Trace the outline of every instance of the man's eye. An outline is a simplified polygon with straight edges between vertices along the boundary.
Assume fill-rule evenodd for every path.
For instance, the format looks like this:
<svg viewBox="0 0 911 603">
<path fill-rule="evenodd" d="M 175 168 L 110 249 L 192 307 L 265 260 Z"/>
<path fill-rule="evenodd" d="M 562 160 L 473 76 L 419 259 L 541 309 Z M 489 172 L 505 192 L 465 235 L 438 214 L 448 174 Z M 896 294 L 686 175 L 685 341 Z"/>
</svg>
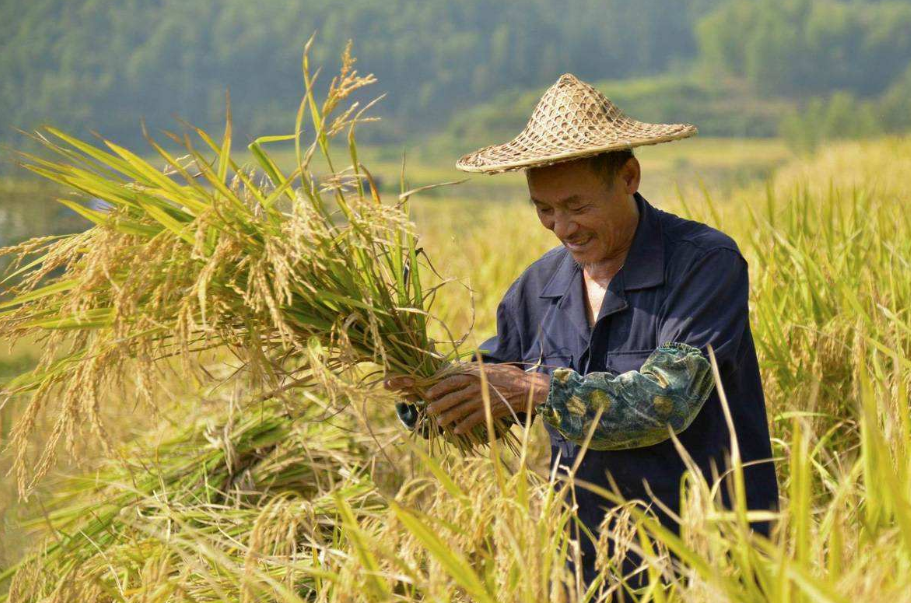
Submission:
<svg viewBox="0 0 911 603">
<path fill-rule="evenodd" d="M 580 213 L 585 211 L 591 207 L 590 205 L 584 205 L 579 207 L 571 208 L 570 212 L 571 211 L 574 213 Z"/>
</svg>

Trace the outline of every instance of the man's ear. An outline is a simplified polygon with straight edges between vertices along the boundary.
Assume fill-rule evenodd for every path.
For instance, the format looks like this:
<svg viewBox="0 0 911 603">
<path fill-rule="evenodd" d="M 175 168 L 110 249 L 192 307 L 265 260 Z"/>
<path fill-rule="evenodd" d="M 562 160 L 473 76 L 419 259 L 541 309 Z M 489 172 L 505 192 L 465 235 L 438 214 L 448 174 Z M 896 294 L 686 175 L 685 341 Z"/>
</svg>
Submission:
<svg viewBox="0 0 911 603">
<path fill-rule="evenodd" d="M 636 157 L 630 157 L 620 169 L 618 175 L 619 179 L 625 188 L 625 192 L 631 195 L 637 192 L 639 187 L 641 176 L 641 167 Z"/>
</svg>

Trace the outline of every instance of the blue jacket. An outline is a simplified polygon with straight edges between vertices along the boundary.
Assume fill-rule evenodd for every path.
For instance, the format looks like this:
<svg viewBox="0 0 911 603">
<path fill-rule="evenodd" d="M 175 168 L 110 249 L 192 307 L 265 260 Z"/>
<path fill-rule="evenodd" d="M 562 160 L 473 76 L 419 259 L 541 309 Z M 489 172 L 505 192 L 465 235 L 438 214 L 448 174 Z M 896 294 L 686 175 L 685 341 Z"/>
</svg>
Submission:
<svg viewBox="0 0 911 603">
<path fill-rule="evenodd" d="M 767 460 L 745 469 L 748 508 L 776 509 L 779 492 L 773 465 L 762 385 L 748 316 L 748 264 L 731 238 L 720 231 L 652 207 L 640 194 L 634 195 L 641 217 L 623 268 L 611 279 L 593 329 L 588 326 L 582 269 L 562 246 L 545 253 L 512 284 L 497 308 L 497 335 L 482 344 L 489 362 L 522 363 L 549 372 L 558 367 L 568 367 L 582 375 L 597 372 L 621 373 L 639 370 L 650 355 L 665 341 L 689 344 L 708 356 L 707 345 L 712 344 L 731 411 L 743 462 Z M 673 511 L 679 508 L 679 486 L 685 467 L 670 438 L 654 445 L 618 450 L 587 450 L 575 476 L 610 490 L 609 474 L 625 497 L 652 500 L 644 484 Z M 677 437 L 712 484 L 713 465 L 720 474 L 727 468 L 730 438 L 717 392 L 713 390 L 693 420 Z M 609 502 L 585 489 L 576 486 L 579 519 L 595 534 Z M 580 449 L 545 422 L 550 438 L 552 463 L 572 467 Z M 582 538 L 584 573 L 588 582 L 594 577 L 594 548 Z M 673 529 L 671 518 L 655 508 L 662 521 Z M 754 526 L 765 533 L 766 523 Z"/>
</svg>

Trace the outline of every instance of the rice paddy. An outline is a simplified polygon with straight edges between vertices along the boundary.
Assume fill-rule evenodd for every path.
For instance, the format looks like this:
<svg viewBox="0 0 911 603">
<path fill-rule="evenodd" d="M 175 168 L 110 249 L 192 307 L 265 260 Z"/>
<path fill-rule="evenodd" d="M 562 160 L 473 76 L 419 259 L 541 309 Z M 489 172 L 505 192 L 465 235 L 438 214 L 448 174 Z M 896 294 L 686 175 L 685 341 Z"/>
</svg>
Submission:
<svg viewBox="0 0 911 603">
<path fill-rule="evenodd" d="M 681 188 L 680 195 L 661 193 L 659 206 L 719 227 L 736 239 L 751 265 L 751 323 L 762 371 L 782 497 L 770 540 L 747 530 L 742 496 L 726 510 L 715 487 L 694 473 L 685 482 L 680 536 L 666 532 L 635 500 L 622 503 L 615 512 L 616 528 L 602 536 L 640 554 L 648 585 L 634 592 L 603 539 L 598 546 L 603 579 L 587 590 L 564 567 L 579 551 L 572 509 L 561 504 L 546 469 L 550 447 L 539 421 L 528 431 L 513 428 L 515 448 L 490 445 L 464 455 L 457 446 L 409 439 L 395 419 L 391 397 L 370 379 L 388 346 L 332 347 L 339 340 L 291 323 L 287 341 L 269 301 L 206 287 L 206 321 L 202 320 L 199 280 L 224 233 L 279 233 L 270 240 L 290 240 L 281 216 L 255 210 L 284 195 L 276 162 L 259 166 L 275 172 L 264 186 L 225 158 L 223 141 L 213 141 L 192 167 L 213 180 L 189 200 L 210 201 L 212 211 L 178 213 L 170 202 L 165 217 L 127 207 L 113 213 L 130 232 L 95 230 L 93 236 L 128 237 L 129 254 L 123 240 L 76 238 L 74 267 L 99 266 L 78 298 L 50 290 L 32 310 L 54 317 L 117 307 L 123 316 L 146 316 L 151 322 L 117 331 L 113 322 L 92 326 L 91 334 L 111 333 L 104 343 L 162 328 L 137 350 L 157 359 L 142 383 L 134 349 L 117 347 L 125 374 L 91 386 L 97 404 L 74 409 L 89 412 L 62 459 L 41 452 L 74 422 L 58 423 L 60 396 L 28 410 L 43 373 L 25 372 L 5 388 L 19 390 L 0 412 L 4 470 L 20 460 L 18 477 L 3 482 L 6 515 L 0 564 L 0 590 L 7 601 L 606 601 L 911 601 L 911 215 L 906 174 L 911 172 L 911 139 L 838 144 L 805 158 L 775 156 L 774 163 L 786 162 L 767 181 L 729 187 Z M 495 303 L 522 269 L 557 242 L 538 223 L 521 191 L 500 184 L 497 201 L 461 193 L 460 185 L 412 196 L 410 214 L 402 214 L 397 194 L 377 210 L 366 175 L 327 188 L 334 218 L 317 223 L 337 237 L 352 223 L 364 226 L 337 259 L 376 277 L 367 283 L 375 308 L 426 308 L 433 290 L 432 316 L 411 311 L 398 316 L 418 338 L 399 355 L 419 367 L 432 341 L 441 347 L 469 332 L 463 350 L 493 332 Z M 186 341 L 213 343 L 180 350 L 177 310 L 191 307 L 192 325 L 229 324 L 231 329 L 187 331 Z M 364 321 L 365 342 L 391 340 L 385 335 L 402 329 Z M 135 174 L 126 180 L 155 179 L 139 158 L 114 154 Z M 231 282 L 217 275 L 245 264 L 240 252 L 218 265 L 212 283 Z M 356 259 L 366 242 L 399 252 Z M 417 262 L 419 248 L 432 264 L 409 272 L 406 289 L 404 261 Z M 249 181 L 215 193 L 229 170 Z M 363 270 L 383 257 L 396 258 L 388 272 Z M 179 283 L 151 277 L 150 268 L 187 278 Z M 649 199 L 649 152 L 643 149 L 644 193 Z M 49 349 L 42 339 L 22 342 L 37 356 Z M 10 432 L 9 422 L 31 416 L 30 429 Z M 335 165 L 339 172 L 356 161 L 356 147 L 346 142 L 348 162 Z M 339 217 L 338 193 L 358 211 Z M 155 304 L 138 294 L 146 285 L 161 292 Z M 353 275 L 323 253 L 333 275 Z M 277 334 L 266 343 L 249 339 L 264 328 Z M 297 197 L 274 207 L 292 217 Z M 128 266 L 136 278 L 108 276 L 111 270 Z M 30 498 L 13 506 L 15 482 Z M 430 378 L 444 362 L 436 357 L 422 374 Z M 204 256 L 198 261 L 178 251 L 183 244 Z M 297 292 L 299 309 L 320 306 Z M 683 170 L 681 164 L 656 156 L 656 164 Z M 366 312 L 362 306 L 348 305 L 345 316 Z M 105 437 L 87 438 L 96 424 Z M 242 329 L 228 318 L 245 316 Z"/>
</svg>

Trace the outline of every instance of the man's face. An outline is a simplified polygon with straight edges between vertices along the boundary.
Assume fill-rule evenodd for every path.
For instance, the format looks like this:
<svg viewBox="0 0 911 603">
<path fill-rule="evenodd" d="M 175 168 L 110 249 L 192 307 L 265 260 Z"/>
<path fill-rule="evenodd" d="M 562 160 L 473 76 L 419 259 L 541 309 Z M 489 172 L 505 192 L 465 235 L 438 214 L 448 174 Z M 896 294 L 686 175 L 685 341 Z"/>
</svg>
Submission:
<svg viewBox="0 0 911 603">
<path fill-rule="evenodd" d="M 639 163 L 633 157 L 619 171 L 609 185 L 602 176 L 594 172 L 585 160 L 570 161 L 555 165 L 525 170 L 530 196 L 542 224 L 556 235 L 579 264 L 590 264 L 608 260 L 624 251 L 630 240 L 630 226 L 635 229 L 631 214 L 635 216 L 635 203 L 630 196 L 639 188 Z"/>
</svg>

